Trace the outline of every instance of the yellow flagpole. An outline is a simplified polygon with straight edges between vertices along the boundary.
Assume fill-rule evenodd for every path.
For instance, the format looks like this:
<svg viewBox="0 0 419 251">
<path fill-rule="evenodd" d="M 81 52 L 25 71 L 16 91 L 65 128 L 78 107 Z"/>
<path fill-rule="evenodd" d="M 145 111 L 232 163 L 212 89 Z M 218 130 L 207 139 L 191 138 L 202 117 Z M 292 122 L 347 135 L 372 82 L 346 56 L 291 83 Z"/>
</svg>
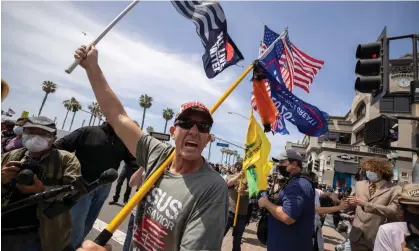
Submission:
<svg viewBox="0 0 419 251">
<path fill-rule="evenodd" d="M 241 194 L 241 192 L 243 180 L 241 177 L 240 179 L 238 191 L 236 206 L 235 211 L 235 215 L 233 225 L 234 228 L 236 226 L 237 216 L 238 216 L 239 206 Z"/>
<path fill-rule="evenodd" d="M 173 151 L 168 157 L 161 165 L 146 181 L 139 189 L 135 194 L 128 202 L 112 220 L 107 226 L 97 237 L 94 242 L 100 245 L 104 246 L 108 242 L 112 235 L 118 228 L 126 218 L 144 197 L 146 194 L 164 172 L 167 167 L 172 161 L 175 155 L 175 151 Z M 211 108 L 209 113 L 213 114 L 225 100 L 248 74 L 252 70 L 255 65 L 251 64 L 246 69 L 223 94 Z"/>
</svg>

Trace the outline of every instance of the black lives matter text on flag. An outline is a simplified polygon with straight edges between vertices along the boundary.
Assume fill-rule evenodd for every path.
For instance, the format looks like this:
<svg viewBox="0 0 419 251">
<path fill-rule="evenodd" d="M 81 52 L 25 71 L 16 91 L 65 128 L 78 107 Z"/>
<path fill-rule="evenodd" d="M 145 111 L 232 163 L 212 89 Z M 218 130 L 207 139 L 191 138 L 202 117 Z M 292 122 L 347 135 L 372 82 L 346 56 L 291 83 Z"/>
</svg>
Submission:
<svg viewBox="0 0 419 251">
<path fill-rule="evenodd" d="M 198 1 L 172 1 L 173 5 L 178 12 L 186 18 L 190 20 L 195 24 L 197 33 L 199 36 L 205 49 L 205 52 L 202 58 L 205 71 L 208 78 L 213 78 L 223 71 L 226 68 L 237 63 L 239 61 L 244 59 L 241 53 L 236 46 L 233 41 L 229 36 L 227 30 L 227 23 L 224 12 L 221 6 L 218 2 Z"/>
<path fill-rule="evenodd" d="M 213 78 L 221 72 L 226 68 L 237 63 L 240 60 L 244 59 L 241 53 L 236 46 L 229 36 L 229 35 L 221 31 L 214 39 L 210 34 L 210 42 L 212 38 L 215 43 L 209 43 L 205 53 L 202 57 L 205 71 L 208 78 Z"/>
</svg>

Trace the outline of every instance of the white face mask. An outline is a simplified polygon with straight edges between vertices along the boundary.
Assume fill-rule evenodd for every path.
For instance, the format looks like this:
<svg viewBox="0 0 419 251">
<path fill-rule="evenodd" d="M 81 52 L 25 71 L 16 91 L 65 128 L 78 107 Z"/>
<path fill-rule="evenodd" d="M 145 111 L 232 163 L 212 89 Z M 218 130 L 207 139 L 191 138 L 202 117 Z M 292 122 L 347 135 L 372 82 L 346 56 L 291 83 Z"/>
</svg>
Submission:
<svg viewBox="0 0 419 251">
<path fill-rule="evenodd" d="M 50 144 L 49 140 L 48 140 L 43 137 L 36 135 L 24 135 L 22 141 L 23 145 L 31 152 L 41 152 L 49 148 Z"/>
<path fill-rule="evenodd" d="M 19 126 L 14 126 L 13 130 L 15 134 L 19 136 L 22 135 L 24 130 L 23 131 L 23 127 Z"/>
</svg>

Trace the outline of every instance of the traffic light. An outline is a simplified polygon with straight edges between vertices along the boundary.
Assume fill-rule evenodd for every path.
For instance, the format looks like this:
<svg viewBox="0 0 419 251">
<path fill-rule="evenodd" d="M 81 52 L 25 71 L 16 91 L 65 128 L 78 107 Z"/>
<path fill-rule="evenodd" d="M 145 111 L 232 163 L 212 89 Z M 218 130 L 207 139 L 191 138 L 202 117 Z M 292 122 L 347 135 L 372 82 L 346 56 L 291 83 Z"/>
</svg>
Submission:
<svg viewBox="0 0 419 251">
<path fill-rule="evenodd" d="M 358 45 L 356 52 L 357 64 L 356 62 L 355 72 L 358 76 L 355 83 L 355 89 L 362 93 L 371 93 L 371 105 L 375 104 L 379 100 L 387 93 L 389 84 L 389 43 L 387 37 L 386 27 L 385 27 L 375 43 L 363 44 Z"/>
<path fill-rule="evenodd" d="M 398 140 L 398 119 L 389 117 L 382 115 L 369 121 L 365 124 L 364 135 L 364 143 L 369 146 L 376 146 L 380 147 L 385 148 L 389 147 L 391 142 Z"/>
</svg>

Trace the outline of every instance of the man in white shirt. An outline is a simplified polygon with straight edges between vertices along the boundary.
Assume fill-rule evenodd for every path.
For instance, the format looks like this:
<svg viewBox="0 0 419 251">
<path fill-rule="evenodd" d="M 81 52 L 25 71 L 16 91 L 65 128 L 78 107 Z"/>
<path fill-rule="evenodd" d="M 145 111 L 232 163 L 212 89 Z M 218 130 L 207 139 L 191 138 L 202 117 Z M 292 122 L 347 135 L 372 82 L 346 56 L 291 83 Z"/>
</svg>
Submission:
<svg viewBox="0 0 419 251">
<path fill-rule="evenodd" d="M 400 194 L 399 202 L 403 209 L 404 222 L 397 222 L 381 225 L 377 233 L 374 246 L 374 251 L 405 251 L 414 250 L 409 248 L 410 242 L 405 243 L 406 239 L 406 234 L 419 239 L 419 184 L 409 184 L 404 186 Z"/>
</svg>

